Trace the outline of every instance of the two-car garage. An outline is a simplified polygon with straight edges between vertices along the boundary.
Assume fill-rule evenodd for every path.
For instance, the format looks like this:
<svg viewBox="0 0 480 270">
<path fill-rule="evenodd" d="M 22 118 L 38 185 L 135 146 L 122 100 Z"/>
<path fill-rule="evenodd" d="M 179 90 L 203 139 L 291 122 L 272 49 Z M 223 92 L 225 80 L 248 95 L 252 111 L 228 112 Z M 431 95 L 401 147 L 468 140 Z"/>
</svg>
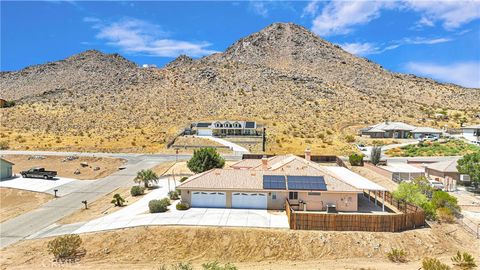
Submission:
<svg viewBox="0 0 480 270">
<path fill-rule="evenodd" d="M 193 191 L 191 195 L 191 203 L 192 207 L 209 208 L 226 208 L 228 204 L 231 208 L 248 209 L 267 209 L 268 198 L 267 193 L 258 193 L 232 192 L 228 194 L 229 196 L 231 193 L 231 203 L 227 203 L 227 199 L 228 197 L 226 192 Z"/>
<path fill-rule="evenodd" d="M 267 201 L 268 201 L 266 193 L 249 193 L 233 192 L 232 195 L 232 208 L 253 209 L 266 209 L 267 207 Z"/>
</svg>

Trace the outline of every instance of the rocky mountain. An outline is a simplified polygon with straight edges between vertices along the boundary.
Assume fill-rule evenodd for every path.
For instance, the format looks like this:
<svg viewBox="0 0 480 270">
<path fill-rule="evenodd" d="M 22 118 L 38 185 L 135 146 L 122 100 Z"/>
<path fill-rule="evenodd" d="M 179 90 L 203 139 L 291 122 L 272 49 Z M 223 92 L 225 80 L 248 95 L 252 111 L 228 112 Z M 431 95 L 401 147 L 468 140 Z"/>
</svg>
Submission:
<svg viewBox="0 0 480 270">
<path fill-rule="evenodd" d="M 181 56 L 163 68 L 141 68 L 117 54 L 109 55 L 96 51 L 87 51 L 60 61 L 34 66 L 15 72 L 5 72 L 0 75 L 1 98 L 17 100 L 17 106 L 0 110 L 4 137 L 12 147 L 51 148 L 75 148 L 116 151 L 158 151 L 171 136 L 191 121 L 211 119 L 251 119 L 268 124 L 270 150 L 276 152 L 300 151 L 308 144 L 316 151 L 335 153 L 350 151 L 350 147 L 345 141 L 345 135 L 353 134 L 357 128 L 368 123 L 390 119 L 439 127 L 459 125 L 455 122 L 428 120 L 432 113 L 440 110 L 469 121 L 475 121 L 473 117 L 480 109 L 480 90 L 465 88 L 450 84 L 441 84 L 429 79 L 390 72 L 365 58 L 357 57 L 322 39 L 301 26 L 289 23 L 276 23 L 235 43 L 224 52 L 193 60 L 187 56 Z"/>
</svg>

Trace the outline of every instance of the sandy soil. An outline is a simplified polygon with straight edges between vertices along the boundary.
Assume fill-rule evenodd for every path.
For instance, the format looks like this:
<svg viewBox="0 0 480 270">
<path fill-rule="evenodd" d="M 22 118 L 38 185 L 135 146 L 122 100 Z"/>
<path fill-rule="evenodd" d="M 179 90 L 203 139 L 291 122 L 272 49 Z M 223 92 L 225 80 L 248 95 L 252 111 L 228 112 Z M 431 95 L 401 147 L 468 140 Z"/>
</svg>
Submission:
<svg viewBox="0 0 480 270">
<path fill-rule="evenodd" d="M 125 160 L 116 158 L 90 157 L 77 157 L 79 158 L 71 161 L 64 161 L 66 157 L 60 156 L 43 156 L 45 159 L 32 159 L 28 160 L 29 155 L 6 155 L 2 157 L 14 163 L 13 172 L 18 174 L 20 171 L 27 170 L 33 167 L 43 167 L 47 170 L 52 170 L 57 171 L 58 176 L 83 180 L 90 180 L 105 177 L 117 171 L 119 167 L 125 163 Z M 83 167 L 79 164 L 82 162 L 86 162 L 89 167 Z M 81 172 L 77 175 L 74 173 L 77 169 Z M 100 169 L 95 171 L 94 167 L 99 167 Z"/>
<path fill-rule="evenodd" d="M 125 206 L 129 205 L 141 199 L 144 195 L 135 197 L 131 196 L 130 192 L 130 188 L 122 187 L 123 188 L 118 188 L 112 192 L 100 198 L 92 203 L 90 203 L 87 210 L 83 209 L 79 210 L 68 216 L 56 222 L 62 224 L 67 224 L 79 222 L 89 221 L 93 219 L 101 217 L 105 215 L 110 214 L 119 210 L 123 208 L 119 207 L 115 207 L 111 202 L 113 195 L 117 193 L 121 195 L 125 200 Z M 146 195 L 150 190 L 145 190 Z"/>
<path fill-rule="evenodd" d="M 36 208 L 50 200 L 53 199 L 53 195 L 48 194 L 23 190 L 7 188 L 0 188 L 0 223 L 15 217 Z"/>
<path fill-rule="evenodd" d="M 231 262 L 243 269 L 320 269 L 357 269 L 370 267 L 374 269 L 418 269 L 421 259 L 427 256 L 440 257 L 445 262 L 450 263 L 449 258 L 458 250 L 471 252 L 478 260 L 480 253 L 480 242 L 456 224 L 443 224 L 428 228 L 396 233 L 346 232 L 303 231 L 243 228 L 181 227 L 142 227 L 99 233 L 81 235 L 86 254 L 78 263 L 63 266 L 68 268 L 107 269 L 117 268 L 126 269 L 158 269 L 159 265 L 190 261 L 195 265 L 210 261 Z M 52 256 L 47 253 L 46 246 L 49 239 L 35 239 L 21 242 L 1 250 L 1 264 L 3 268 L 16 269 L 47 269 L 52 267 Z M 408 252 L 409 264 L 395 264 L 388 261 L 385 254 L 393 248 L 401 248 Z"/>
<path fill-rule="evenodd" d="M 390 179 L 380 174 L 365 167 L 355 166 L 349 166 L 349 169 L 358 174 L 382 186 L 386 188 L 391 191 L 396 190 L 398 184 L 393 181 Z"/>
</svg>

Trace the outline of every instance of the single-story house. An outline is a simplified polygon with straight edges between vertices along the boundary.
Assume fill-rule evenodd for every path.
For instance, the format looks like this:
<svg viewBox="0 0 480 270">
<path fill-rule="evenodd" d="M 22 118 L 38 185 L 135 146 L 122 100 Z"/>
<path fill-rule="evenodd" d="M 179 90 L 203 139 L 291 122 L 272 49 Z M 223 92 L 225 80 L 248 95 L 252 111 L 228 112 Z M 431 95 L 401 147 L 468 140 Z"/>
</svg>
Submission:
<svg viewBox="0 0 480 270">
<path fill-rule="evenodd" d="M 14 164 L 14 163 L 11 162 L 2 158 L 0 158 L 0 180 L 8 179 L 13 177 L 13 172 L 12 168 Z"/>
<path fill-rule="evenodd" d="M 425 137 L 426 136 L 433 136 L 437 138 L 438 140 L 443 133 L 443 131 L 441 130 L 436 129 L 428 127 L 418 127 L 409 132 L 411 133 L 413 138 L 416 139 L 420 139 Z"/>
<path fill-rule="evenodd" d="M 364 136 L 368 136 L 371 138 L 390 138 L 403 139 L 412 137 L 416 139 L 424 137 L 428 135 L 432 135 L 439 138 L 443 131 L 439 130 L 428 127 L 418 127 L 401 122 L 391 122 L 388 121 L 381 123 L 361 129 L 360 130 L 360 135 Z"/>
<path fill-rule="evenodd" d="M 334 207 L 339 211 L 358 212 L 358 196 L 365 190 L 372 190 L 385 191 L 386 189 L 342 167 L 331 169 L 326 166 L 321 166 L 311 161 L 309 152 L 305 159 L 294 155 L 285 155 L 259 159 L 246 159 L 238 162 L 227 169 L 214 169 L 193 176 L 178 186 L 182 200 L 194 207 L 241 208 L 284 210 L 287 198 L 290 204 L 300 210 L 311 211 L 324 211 L 329 207 Z"/>
<path fill-rule="evenodd" d="M 202 122 L 192 123 L 192 130 L 199 136 L 238 136 L 259 135 L 259 131 L 257 130 L 259 127 L 256 122 L 252 121 L 243 121 L 227 120 L 222 121 Z"/>
<path fill-rule="evenodd" d="M 461 174 L 457 169 L 457 166 L 459 158 L 454 158 L 446 161 L 431 163 L 425 165 L 425 171 L 428 177 L 436 179 L 438 178 L 442 178 L 437 180 L 440 180 L 450 178 L 457 181 L 468 182 L 470 181 L 470 176 Z"/>
<path fill-rule="evenodd" d="M 405 181 L 412 180 L 418 177 L 425 176 L 425 169 L 405 163 L 401 162 L 386 162 L 388 164 L 380 166 L 376 166 L 370 163 L 365 163 L 364 165 L 374 171 L 396 182 L 400 182 Z"/>
<path fill-rule="evenodd" d="M 462 130 L 462 136 L 466 139 L 472 142 L 480 142 L 480 125 L 473 125 L 471 126 L 466 126 L 461 128 Z"/>
</svg>

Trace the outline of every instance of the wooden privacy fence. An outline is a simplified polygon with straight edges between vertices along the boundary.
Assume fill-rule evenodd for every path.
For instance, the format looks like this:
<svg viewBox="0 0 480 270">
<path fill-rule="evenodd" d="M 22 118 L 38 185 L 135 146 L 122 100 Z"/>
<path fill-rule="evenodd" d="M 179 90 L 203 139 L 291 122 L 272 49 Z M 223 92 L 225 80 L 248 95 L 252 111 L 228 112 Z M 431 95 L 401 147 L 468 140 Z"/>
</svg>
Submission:
<svg viewBox="0 0 480 270">
<path fill-rule="evenodd" d="M 402 203 L 397 204 L 407 212 L 388 214 L 343 214 L 321 213 L 298 211 L 293 210 L 288 200 L 286 202 L 286 212 L 291 229 L 300 230 L 315 230 L 338 231 L 359 231 L 382 232 L 397 232 L 417 228 L 425 225 L 425 215 L 422 209 L 412 205 L 407 204 L 402 207 Z M 391 199 L 392 205 L 395 205 L 395 201 L 390 193 L 386 192 L 385 197 Z M 377 195 L 377 202 L 382 201 Z"/>
</svg>

